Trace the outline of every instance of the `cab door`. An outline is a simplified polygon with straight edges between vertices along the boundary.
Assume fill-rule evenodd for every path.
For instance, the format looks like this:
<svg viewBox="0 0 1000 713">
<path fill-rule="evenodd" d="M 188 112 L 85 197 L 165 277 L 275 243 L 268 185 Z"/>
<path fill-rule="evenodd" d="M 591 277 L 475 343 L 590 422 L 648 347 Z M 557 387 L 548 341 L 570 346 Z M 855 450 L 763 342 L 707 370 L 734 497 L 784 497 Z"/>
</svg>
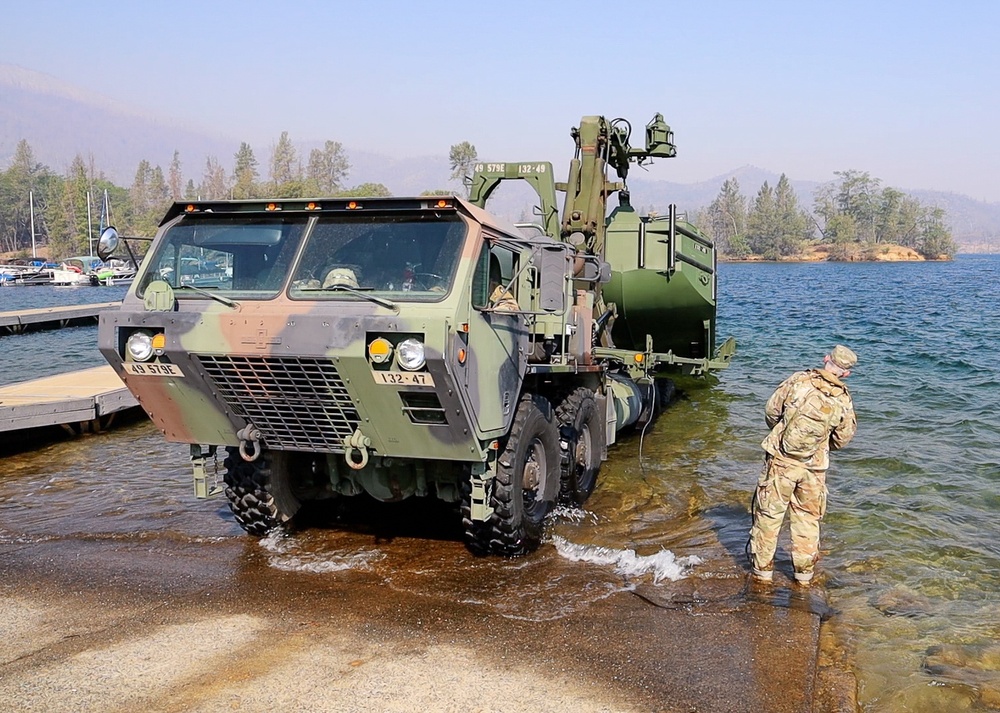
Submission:
<svg viewBox="0 0 1000 713">
<path fill-rule="evenodd" d="M 479 429 L 484 432 L 509 429 L 519 398 L 527 363 L 528 330 L 525 315 L 513 307 L 511 296 L 516 300 L 516 285 L 510 285 L 515 270 L 517 257 L 511 250 L 486 240 L 477 260 L 472 289 L 473 310 L 469 325 L 468 364 L 465 373 L 470 402 Z M 498 309 L 497 296 L 507 292 L 507 304 Z M 498 293 L 497 281 L 504 290 Z"/>
</svg>

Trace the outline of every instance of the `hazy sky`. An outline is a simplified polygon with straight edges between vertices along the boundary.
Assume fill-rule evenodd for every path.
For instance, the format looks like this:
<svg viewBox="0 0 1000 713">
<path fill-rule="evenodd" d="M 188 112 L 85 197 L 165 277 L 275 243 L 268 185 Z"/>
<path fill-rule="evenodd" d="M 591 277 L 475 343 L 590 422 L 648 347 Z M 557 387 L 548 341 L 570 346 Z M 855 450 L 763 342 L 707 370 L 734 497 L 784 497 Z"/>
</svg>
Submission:
<svg viewBox="0 0 1000 713">
<path fill-rule="evenodd" d="M 835 170 L 860 169 L 898 188 L 949 190 L 1000 202 L 1000 0 L 738 1 L 561 2 L 557 1 L 313 2 L 187 2 L 64 2 L 0 0 L 0 61 L 41 72 L 145 110 L 251 144 L 262 158 L 283 130 L 295 141 L 338 140 L 347 148 L 401 156 L 446 155 L 451 144 L 470 140 L 484 160 L 551 160 L 563 168 L 573 152 L 567 130 L 586 114 L 628 118 L 638 132 L 658 110 L 674 130 L 680 156 L 653 166 L 649 177 L 689 184 L 749 164 L 801 179 L 830 180 Z"/>
</svg>

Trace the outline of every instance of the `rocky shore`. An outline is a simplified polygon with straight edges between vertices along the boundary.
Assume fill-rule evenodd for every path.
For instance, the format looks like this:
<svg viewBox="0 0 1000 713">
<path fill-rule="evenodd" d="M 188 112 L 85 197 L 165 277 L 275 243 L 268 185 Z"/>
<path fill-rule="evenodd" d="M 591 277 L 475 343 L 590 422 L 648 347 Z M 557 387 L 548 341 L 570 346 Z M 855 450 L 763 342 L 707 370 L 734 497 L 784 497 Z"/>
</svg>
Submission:
<svg viewBox="0 0 1000 713">
<path fill-rule="evenodd" d="M 908 262 L 927 261 L 928 259 L 912 248 L 893 244 L 837 246 L 832 244 L 808 245 L 802 252 L 796 255 L 779 257 L 777 262 L 822 262 L 826 261 L 845 262 Z M 740 258 L 720 254 L 720 262 L 775 262 L 758 255 Z M 953 259 L 946 255 L 940 255 L 934 260 L 943 261 Z"/>
</svg>

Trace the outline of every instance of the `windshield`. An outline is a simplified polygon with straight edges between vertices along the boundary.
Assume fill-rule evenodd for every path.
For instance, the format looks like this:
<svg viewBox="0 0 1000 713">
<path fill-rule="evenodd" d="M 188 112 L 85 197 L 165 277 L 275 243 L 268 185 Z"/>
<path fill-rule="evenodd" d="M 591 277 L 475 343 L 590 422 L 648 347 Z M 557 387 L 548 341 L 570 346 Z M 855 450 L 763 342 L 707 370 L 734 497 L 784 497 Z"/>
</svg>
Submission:
<svg viewBox="0 0 1000 713">
<path fill-rule="evenodd" d="M 466 229 L 464 222 L 455 214 L 420 213 L 394 216 L 368 214 L 321 216 L 309 238 L 293 278 L 289 293 L 291 297 L 302 299 L 362 299 L 358 291 L 371 292 L 392 300 L 431 301 L 441 299 L 450 288 L 458 262 Z"/>
<path fill-rule="evenodd" d="M 138 291 L 141 296 L 151 280 L 164 280 L 174 288 L 193 287 L 223 292 L 232 296 L 247 298 L 266 298 L 276 295 L 283 286 L 308 222 L 308 216 L 221 216 L 202 214 L 189 216 L 169 229 L 157 247 L 141 280 Z M 178 292 L 177 297 L 203 297 L 192 291 L 188 294 Z"/>
</svg>

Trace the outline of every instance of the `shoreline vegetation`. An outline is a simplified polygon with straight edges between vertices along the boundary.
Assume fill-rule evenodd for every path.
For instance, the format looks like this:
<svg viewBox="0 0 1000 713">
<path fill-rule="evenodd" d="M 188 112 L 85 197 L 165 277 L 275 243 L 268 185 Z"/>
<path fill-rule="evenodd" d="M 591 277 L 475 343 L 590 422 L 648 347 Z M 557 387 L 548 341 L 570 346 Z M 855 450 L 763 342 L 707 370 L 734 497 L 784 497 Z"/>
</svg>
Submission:
<svg viewBox="0 0 1000 713">
<path fill-rule="evenodd" d="M 895 244 L 881 243 L 873 245 L 840 245 L 824 243 L 806 246 L 800 252 L 774 258 L 761 255 L 735 256 L 720 253 L 718 262 L 731 263 L 783 262 L 795 263 L 818 262 L 914 262 L 925 261 L 942 262 L 954 260 L 954 254 L 942 254 L 930 257 L 922 255 L 914 248 Z"/>
<path fill-rule="evenodd" d="M 64 176 L 37 162 L 30 145 L 21 139 L 9 168 L 0 175 L 0 252 L 28 258 L 45 246 L 51 258 L 90 252 L 96 232 L 113 220 L 121 235 L 152 236 L 169 205 L 174 201 L 266 198 L 388 196 L 392 193 L 382 184 L 367 183 L 347 188 L 350 160 L 340 143 L 327 140 L 323 149 L 313 149 L 305 164 L 284 131 L 273 149 L 264 180 L 252 148 L 244 142 L 233 158 L 234 170 L 229 174 L 216 158 L 208 157 L 200 184 L 185 178 L 177 150 L 167 171 L 144 160 L 139 163 L 133 183 L 128 188 L 113 185 L 96 166 L 92 156 L 89 164 L 78 154 Z M 689 221 L 714 242 L 722 260 L 733 261 L 903 261 L 952 259 L 958 250 L 942 208 L 926 205 L 863 171 L 835 171 L 836 179 L 815 189 L 812 208 L 803 208 L 785 173 L 773 188 L 765 181 L 752 200 L 744 196 L 735 177 L 725 180 L 711 205 L 691 212 Z M 452 146 L 449 158 L 453 181 L 468 175 L 477 156 L 475 147 L 466 142 Z M 101 212 L 98 225 L 93 203 L 103 193 L 108 214 Z M 646 206 L 639 212 L 651 216 L 659 215 L 655 206 Z M 456 191 L 427 190 L 424 195 L 448 194 Z"/>
<path fill-rule="evenodd" d="M 726 180 L 712 203 L 706 208 L 695 212 L 691 219 L 716 245 L 722 259 L 733 261 L 882 261 L 951 260 L 959 250 L 947 224 L 945 211 L 940 207 L 924 205 L 917 199 L 891 187 L 882 187 L 880 180 L 860 171 L 835 172 L 837 180 L 820 186 L 815 192 L 811 211 L 803 208 L 786 175 L 782 174 L 774 189 L 765 181 L 752 201 L 744 196 L 735 177 Z"/>
</svg>

